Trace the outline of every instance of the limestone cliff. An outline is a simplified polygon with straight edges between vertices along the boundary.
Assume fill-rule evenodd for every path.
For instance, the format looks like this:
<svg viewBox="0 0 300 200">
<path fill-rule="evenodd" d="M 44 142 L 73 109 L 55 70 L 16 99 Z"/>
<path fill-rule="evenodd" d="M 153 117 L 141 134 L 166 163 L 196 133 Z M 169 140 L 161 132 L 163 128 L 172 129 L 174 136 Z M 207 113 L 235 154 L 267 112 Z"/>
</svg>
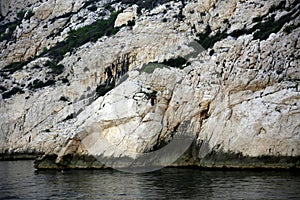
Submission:
<svg viewBox="0 0 300 200">
<path fill-rule="evenodd" d="M 1 0 L 0 43 L 1 53 L 0 68 L 0 152 L 3 158 L 19 154 L 44 154 L 37 161 L 37 168 L 78 167 L 105 167 L 124 166 L 128 163 L 138 163 L 142 165 L 155 159 L 154 165 L 217 167 L 259 167 L 300 168 L 300 119 L 299 64 L 300 44 L 299 35 L 300 29 L 299 4 L 296 0 L 277 1 L 239 0 L 221 1 L 215 0 L 147 1 L 91 0 L 69 1 L 58 0 L 30 1 L 9 1 Z M 150 106 L 149 99 L 152 94 L 156 96 L 155 109 Z M 169 155 L 170 151 L 180 153 L 186 152 L 179 158 Z M 175 140 L 182 135 L 187 136 L 192 140 Z M 168 146 L 172 148 L 164 152 Z"/>
</svg>

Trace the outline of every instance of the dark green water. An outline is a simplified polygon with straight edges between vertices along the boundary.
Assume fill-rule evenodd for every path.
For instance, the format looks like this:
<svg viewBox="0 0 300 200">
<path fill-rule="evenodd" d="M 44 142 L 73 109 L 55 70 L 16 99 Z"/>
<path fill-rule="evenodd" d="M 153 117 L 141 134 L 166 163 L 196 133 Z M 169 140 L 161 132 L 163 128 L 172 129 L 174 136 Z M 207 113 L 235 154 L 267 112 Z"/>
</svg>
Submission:
<svg viewBox="0 0 300 200">
<path fill-rule="evenodd" d="M 295 199 L 300 200 L 300 172 L 278 171 L 205 171 L 197 169 L 186 169 L 166 168 L 156 172 L 141 174 L 133 174 L 121 172 L 113 170 L 72 170 L 62 173 L 59 171 L 40 171 L 36 172 L 33 168 L 33 161 L 2 161 L 0 164 L 0 199 Z"/>
</svg>

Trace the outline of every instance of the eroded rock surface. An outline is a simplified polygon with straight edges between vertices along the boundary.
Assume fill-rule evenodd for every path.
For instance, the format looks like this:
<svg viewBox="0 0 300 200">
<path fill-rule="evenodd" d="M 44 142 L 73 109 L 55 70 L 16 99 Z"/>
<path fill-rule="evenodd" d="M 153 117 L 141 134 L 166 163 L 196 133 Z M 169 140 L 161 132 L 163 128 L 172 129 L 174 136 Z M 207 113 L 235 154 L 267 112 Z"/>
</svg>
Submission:
<svg viewBox="0 0 300 200">
<path fill-rule="evenodd" d="M 1 27 L 14 20 L 18 12 L 25 9 L 24 17 L 18 24 L 10 37 L 0 41 L 1 55 L 0 148 L 2 155 L 11 155 L 19 153 L 44 153 L 35 166 L 42 168 L 73 167 L 85 168 L 113 166 L 111 162 L 123 158 L 132 161 L 144 154 L 158 151 L 169 145 L 177 135 L 187 134 L 194 139 L 184 155 L 169 165 L 180 166 L 225 167 L 259 167 L 284 168 L 299 167 L 300 143 L 299 133 L 300 109 L 299 81 L 300 77 L 299 66 L 300 43 L 299 38 L 299 3 L 295 1 L 196 1 L 167 1 L 157 2 L 147 5 L 137 1 L 136 5 L 120 3 L 119 1 L 50 1 L 34 2 L 22 6 L 15 1 L 15 6 L 8 7 L 1 2 L 1 10 L 3 21 Z M 112 29 L 100 37 L 89 41 L 56 57 L 51 56 L 51 50 L 57 46 L 72 45 L 67 42 L 74 31 L 89 26 L 91 31 L 97 19 L 108 20 L 118 8 L 120 13 L 112 25 Z M 149 99 L 155 93 L 157 100 L 154 113 Z M 166 159 L 162 158 L 159 163 L 163 165 Z"/>
</svg>

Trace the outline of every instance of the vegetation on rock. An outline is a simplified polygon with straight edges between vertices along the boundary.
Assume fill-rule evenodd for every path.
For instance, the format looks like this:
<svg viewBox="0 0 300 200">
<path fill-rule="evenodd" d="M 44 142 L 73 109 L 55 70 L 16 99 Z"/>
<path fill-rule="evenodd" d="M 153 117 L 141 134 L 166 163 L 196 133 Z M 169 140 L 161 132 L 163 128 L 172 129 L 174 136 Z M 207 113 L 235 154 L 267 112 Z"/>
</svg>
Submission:
<svg viewBox="0 0 300 200">
<path fill-rule="evenodd" d="M 79 47 L 89 42 L 95 42 L 100 38 L 106 35 L 106 36 L 110 36 L 116 34 L 119 30 L 119 28 L 114 28 L 114 23 L 116 19 L 119 12 L 113 12 L 108 20 L 99 19 L 95 22 L 90 25 L 80 28 L 76 30 L 71 30 L 69 33 L 68 37 L 64 41 L 60 42 L 55 46 L 43 52 L 43 54 L 52 58 L 57 63 L 61 60 L 62 60 L 65 54 L 69 52 L 72 52 L 74 49 Z"/>
<path fill-rule="evenodd" d="M 115 82 L 113 82 L 109 84 L 99 84 L 96 89 L 96 97 L 104 96 L 104 95 L 115 87 Z"/>
</svg>

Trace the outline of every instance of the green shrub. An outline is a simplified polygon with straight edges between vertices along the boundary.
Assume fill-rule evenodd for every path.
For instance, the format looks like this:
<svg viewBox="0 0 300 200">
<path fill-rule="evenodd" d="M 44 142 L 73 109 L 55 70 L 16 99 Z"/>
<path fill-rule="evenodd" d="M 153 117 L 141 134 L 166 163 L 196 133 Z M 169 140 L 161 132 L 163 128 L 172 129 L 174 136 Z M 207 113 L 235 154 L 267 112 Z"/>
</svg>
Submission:
<svg viewBox="0 0 300 200">
<path fill-rule="evenodd" d="M 23 66 L 27 63 L 25 62 L 15 62 L 13 63 L 12 63 L 4 67 L 1 71 L 4 72 L 9 72 L 11 74 L 23 68 Z"/>
<path fill-rule="evenodd" d="M 9 41 L 13 39 L 13 33 L 15 30 L 17 26 L 21 24 L 23 19 L 24 19 L 26 12 L 26 10 L 23 10 L 17 13 L 17 17 L 16 21 L 12 22 L 2 25 L 0 25 L 0 42 L 1 42 L 5 40 Z M 31 17 L 32 12 L 29 11 L 29 13 L 27 15 Z M 27 16 L 26 17 L 27 19 Z"/>
<path fill-rule="evenodd" d="M 295 29 L 299 27 L 300 27 L 300 23 L 295 24 L 287 25 L 283 30 L 284 32 L 289 33 L 290 33 Z"/>
<path fill-rule="evenodd" d="M 89 0 L 85 2 L 83 6 L 83 8 L 86 8 L 91 5 L 91 6 L 95 6 L 93 4 L 99 1 L 97 0 Z"/>
<path fill-rule="evenodd" d="M 87 10 L 94 12 L 97 10 L 97 6 L 96 5 L 92 5 L 86 8 L 89 9 Z"/>
<path fill-rule="evenodd" d="M 130 20 L 127 22 L 127 26 L 132 27 L 135 25 L 135 20 Z"/>
<path fill-rule="evenodd" d="M 90 25 L 80 28 L 76 30 L 71 30 L 69 33 L 68 37 L 63 41 L 59 43 L 54 47 L 46 51 L 44 54 L 48 54 L 51 57 L 57 62 L 58 62 L 63 59 L 64 55 L 68 52 L 72 52 L 74 49 L 79 47 L 83 45 L 88 42 L 95 42 L 100 38 L 103 36 L 110 36 L 116 34 L 119 30 L 119 28 L 114 28 L 114 23 L 116 19 L 119 12 L 114 12 L 110 15 L 112 16 L 107 20 L 100 19 Z"/>
<path fill-rule="evenodd" d="M 58 80 L 62 81 L 62 83 L 70 84 L 68 83 L 70 83 L 68 79 L 66 78 L 62 78 Z"/>
<path fill-rule="evenodd" d="M 115 82 L 111 82 L 113 83 L 107 84 L 106 83 L 98 85 L 96 89 L 96 95 L 97 97 L 104 96 L 104 95 L 115 87 Z"/>
<path fill-rule="evenodd" d="M 40 54 L 43 54 L 47 53 L 48 50 L 47 47 L 43 47 L 42 49 L 42 53 Z"/>
<path fill-rule="evenodd" d="M 153 62 L 146 64 L 145 63 L 142 67 L 141 72 L 149 73 L 153 73 L 156 68 L 162 68 L 166 67 L 166 66 L 160 63 L 156 63 Z"/>
<path fill-rule="evenodd" d="M 74 115 L 73 113 L 69 115 L 64 119 L 63 118 L 62 122 L 70 120 L 74 118 L 75 117 L 75 113 Z"/>
<path fill-rule="evenodd" d="M 49 60 L 44 64 L 47 66 L 51 69 L 51 73 L 57 75 L 61 74 L 63 72 L 64 68 L 65 67 L 61 64 L 58 65 L 58 64 L 52 61 L 49 61 Z"/>
<path fill-rule="evenodd" d="M 12 88 L 10 91 L 8 91 L 3 93 L 2 96 L 3 99 L 7 99 L 18 93 L 21 94 L 25 93 L 24 92 L 21 88 L 17 87 Z"/>
<path fill-rule="evenodd" d="M 5 40 L 9 41 L 13 39 L 13 33 L 18 25 L 19 25 L 19 22 L 17 21 L 15 22 L 13 22 L 3 25 L 0 26 L 0 42 L 4 41 Z"/>
<path fill-rule="evenodd" d="M 55 84 L 55 80 L 49 80 L 45 82 L 41 81 L 37 79 L 33 81 L 29 87 L 32 89 L 37 89 L 42 88 L 48 86 L 54 85 Z"/>
<path fill-rule="evenodd" d="M 69 100 L 67 97 L 63 96 L 61 96 L 59 100 L 61 101 L 65 101 L 68 102 Z"/>
<path fill-rule="evenodd" d="M 7 91 L 8 90 L 4 87 L 0 85 L 0 93 Z"/>
<path fill-rule="evenodd" d="M 167 67 L 173 67 L 183 69 L 183 65 L 187 63 L 187 60 L 185 58 L 178 56 L 180 57 L 174 58 L 172 58 L 168 60 L 164 60 L 163 62 L 159 63 L 155 62 L 151 62 L 143 65 L 140 71 L 142 72 L 149 73 L 149 74 L 154 72 L 155 69 L 159 68 L 161 69 Z"/>
<path fill-rule="evenodd" d="M 29 20 L 33 15 L 34 17 L 34 13 L 30 10 L 28 11 L 27 12 L 24 16 L 24 19 Z"/>
<path fill-rule="evenodd" d="M 253 27 L 253 28 L 249 30 L 252 31 L 259 30 L 254 33 L 254 39 L 259 39 L 264 40 L 268 38 L 271 33 L 276 33 L 281 30 L 281 29 L 284 25 L 286 23 L 290 21 L 296 17 L 292 15 L 295 14 L 292 12 L 282 17 L 278 20 L 276 22 L 273 15 L 270 19 L 269 19 L 263 22 L 260 22 Z"/>
<path fill-rule="evenodd" d="M 154 90 L 150 93 L 143 92 L 141 92 L 145 94 L 147 99 L 149 100 L 152 96 L 156 96 L 158 92 Z"/>
<path fill-rule="evenodd" d="M 274 5 L 274 4 L 270 7 L 268 12 L 271 13 L 275 11 L 280 9 L 284 9 L 286 4 L 286 1 L 285 0 L 281 0 L 278 5 Z"/>
<path fill-rule="evenodd" d="M 135 4 L 138 5 L 139 9 L 141 10 L 143 8 L 147 10 L 152 9 L 159 4 L 163 4 L 171 1 L 173 0 L 118 0 L 115 2 L 122 2 L 124 4 L 131 5 Z M 177 1 L 179 0 L 175 0 Z"/>
<path fill-rule="evenodd" d="M 252 21 L 252 22 L 256 23 L 254 22 L 261 22 L 266 15 L 262 16 L 258 16 L 253 18 Z"/>
<path fill-rule="evenodd" d="M 168 60 L 163 60 L 165 61 L 161 64 L 163 64 L 173 67 L 183 69 L 183 65 L 188 61 L 186 59 L 180 56 L 176 58 L 172 58 Z"/>
<path fill-rule="evenodd" d="M 211 31 L 212 33 L 210 26 L 208 25 L 205 30 L 204 33 L 198 33 L 197 36 L 198 37 L 197 42 L 201 44 L 203 48 L 207 50 L 209 48 L 213 47 L 215 43 L 227 37 L 229 35 L 226 32 L 227 30 L 222 31 L 224 32 L 218 31 L 215 35 L 211 36 L 210 35 Z"/>
<path fill-rule="evenodd" d="M 250 33 L 256 31 L 254 34 L 254 39 L 259 39 L 264 40 L 268 38 L 271 33 L 276 33 L 281 30 L 284 25 L 297 17 L 299 15 L 295 14 L 299 11 L 295 9 L 289 13 L 285 15 L 280 17 L 281 18 L 276 21 L 275 19 L 275 15 L 273 15 L 269 18 L 264 21 L 261 20 L 264 16 L 259 19 L 262 21 L 258 21 L 258 23 L 251 29 L 246 33 Z M 269 12 L 273 12 L 276 10 L 281 9 L 285 9 L 285 1 L 280 1 L 280 3 L 276 6 L 272 6 L 269 11 Z M 283 31 L 290 32 L 294 27 L 292 25 L 291 27 L 287 26 Z M 292 3 L 294 4 L 289 6 L 292 8 L 294 7 L 293 5 L 298 3 Z M 291 8 L 287 8 L 288 11 Z"/>
<path fill-rule="evenodd" d="M 24 17 L 26 13 L 26 11 L 25 10 L 21 10 L 21 11 L 17 13 L 17 18 L 22 21 L 22 20 Z"/>
<path fill-rule="evenodd" d="M 227 34 L 227 32 L 226 28 L 223 32 L 219 31 L 214 35 L 210 36 L 211 32 L 212 32 L 209 26 L 208 25 L 203 33 L 198 33 L 197 36 L 198 37 L 197 42 L 198 42 L 206 49 L 213 47 L 216 42 L 221 40 L 229 36 L 229 35 L 233 37 L 238 37 L 245 34 L 249 34 L 253 33 L 254 39 L 259 39 L 264 40 L 268 38 L 271 33 L 276 33 L 281 30 L 281 29 L 284 25 L 286 23 L 296 18 L 299 15 L 296 15 L 297 10 L 295 8 L 295 10 L 283 16 L 279 19 L 276 22 L 274 15 L 264 21 L 262 20 L 267 16 L 265 15 L 253 18 L 253 22 L 256 23 L 252 28 L 248 29 L 246 28 L 238 30 L 233 31 L 231 34 Z M 279 9 L 283 9 L 284 7 L 282 1 L 281 1 L 278 6 L 272 7 L 270 12 L 272 12 Z M 286 28 L 286 32 L 288 32 L 294 29 L 295 28 L 299 27 L 299 24 L 295 26 L 291 26 Z"/>
</svg>

